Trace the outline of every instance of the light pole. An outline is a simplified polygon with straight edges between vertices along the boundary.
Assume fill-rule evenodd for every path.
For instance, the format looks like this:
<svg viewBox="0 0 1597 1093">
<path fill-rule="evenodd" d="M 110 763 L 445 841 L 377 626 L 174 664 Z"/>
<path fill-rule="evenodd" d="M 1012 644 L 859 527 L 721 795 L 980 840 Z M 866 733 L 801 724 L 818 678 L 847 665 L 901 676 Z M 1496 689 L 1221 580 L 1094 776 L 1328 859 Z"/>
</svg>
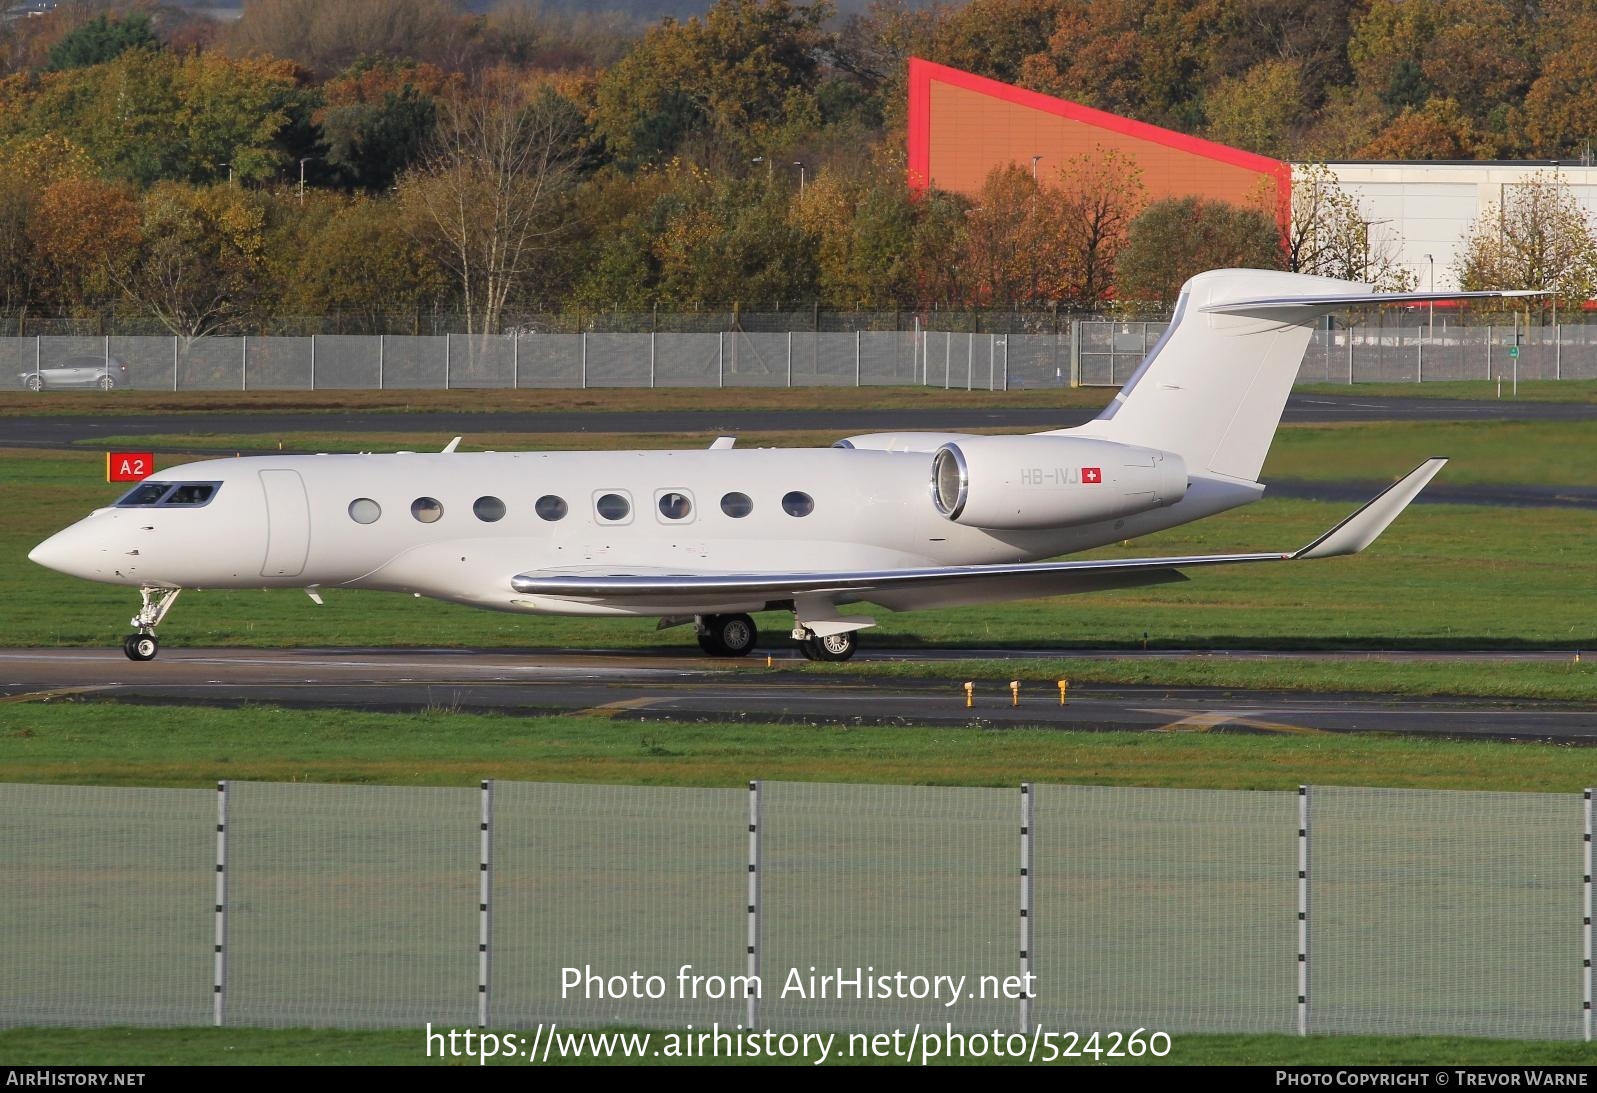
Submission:
<svg viewBox="0 0 1597 1093">
<path fill-rule="evenodd" d="M 299 159 L 298 202 L 301 207 L 303 206 L 305 183 L 305 165 L 308 161 L 320 158 L 312 156 Z"/>
<path fill-rule="evenodd" d="M 1037 181 L 1037 169 L 1039 161 L 1044 158 L 1042 154 L 1035 154 L 1031 156 L 1031 172 L 1034 183 Z"/>
<path fill-rule="evenodd" d="M 768 178 L 772 175 L 774 168 L 772 161 L 768 157 L 762 156 L 757 156 L 752 158 L 751 162 L 756 164 L 763 163 L 767 164 Z"/>
<path fill-rule="evenodd" d="M 215 164 L 218 167 L 226 167 L 228 172 L 227 181 L 229 186 L 231 186 L 233 182 L 233 170 L 230 162 L 223 162 Z"/>
<path fill-rule="evenodd" d="M 1376 220 L 1361 219 L 1364 229 L 1364 245 L 1362 279 L 1367 282 L 1369 281 L 1370 231 L 1371 226 L 1391 223 L 1390 217 Z"/>
<path fill-rule="evenodd" d="M 805 164 L 801 161 L 794 161 L 792 165 L 798 168 L 800 179 L 800 196 L 803 195 L 805 187 Z"/>
<path fill-rule="evenodd" d="M 1428 301 L 1428 325 L 1429 329 L 1428 338 L 1434 342 L 1434 301 Z M 1422 256 L 1427 260 L 1429 269 L 1429 291 L 1434 293 L 1434 256 L 1428 253 Z"/>
</svg>

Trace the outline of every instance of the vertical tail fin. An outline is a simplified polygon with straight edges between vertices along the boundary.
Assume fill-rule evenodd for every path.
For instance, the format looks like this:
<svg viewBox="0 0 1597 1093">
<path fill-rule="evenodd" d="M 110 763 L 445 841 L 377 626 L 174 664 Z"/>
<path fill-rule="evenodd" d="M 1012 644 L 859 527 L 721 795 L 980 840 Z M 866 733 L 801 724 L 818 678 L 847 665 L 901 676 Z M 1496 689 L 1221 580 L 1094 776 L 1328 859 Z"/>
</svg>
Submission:
<svg viewBox="0 0 1597 1093">
<path fill-rule="evenodd" d="M 1315 325 L 1324 315 L 1369 292 L 1369 285 L 1267 270 L 1217 270 L 1196 275 L 1184 285 L 1169 329 L 1103 413 L 1094 421 L 1068 432 L 1178 453 L 1192 472 L 1256 482 Z"/>
</svg>

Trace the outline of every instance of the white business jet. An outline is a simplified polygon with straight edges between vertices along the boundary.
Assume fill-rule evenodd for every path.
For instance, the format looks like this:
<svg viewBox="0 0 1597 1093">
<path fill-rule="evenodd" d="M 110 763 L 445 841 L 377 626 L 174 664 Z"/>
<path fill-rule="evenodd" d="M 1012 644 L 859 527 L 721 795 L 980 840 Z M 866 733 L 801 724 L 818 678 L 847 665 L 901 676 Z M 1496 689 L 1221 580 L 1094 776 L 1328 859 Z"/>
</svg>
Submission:
<svg viewBox="0 0 1597 1093">
<path fill-rule="evenodd" d="M 793 637 L 812 660 L 846 660 L 873 619 L 841 610 L 860 601 L 908 610 L 1184 581 L 1183 570 L 1222 564 L 1298 561 L 1355 553 L 1372 543 L 1445 464 L 1431 458 L 1323 536 L 1293 552 L 1062 561 L 1045 560 L 1181 525 L 1260 499 L 1259 474 L 1316 321 L 1347 305 L 1437 299 L 1435 294 L 1372 294 L 1368 285 L 1271 271 L 1220 269 L 1186 283 L 1168 331 L 1104 411 L 1084 426 L 1027 435 L 899 433 L 852 436 L 827 449 L 738 449 L 725 437 L 706 450 L 486 453 L 415 453 L 253 457 L 197 462 L 162 471 L 34 548 L 31 560 L 67 574 L 141 589 L 142 603 L 123 648 L 130 659 L 147 662 L 159 651 L 156 630 L 182 589 L 299 587 L 319 601 L 321 588 L 398 591 L 506 612 L 659 617 L 661 626 L 692 623 L 705 653 L 746 655 L 758 641 L 753 611 L 791 610 Z M 1449 298 L 1514 293 L 1452 293 Z"/>
</svg>

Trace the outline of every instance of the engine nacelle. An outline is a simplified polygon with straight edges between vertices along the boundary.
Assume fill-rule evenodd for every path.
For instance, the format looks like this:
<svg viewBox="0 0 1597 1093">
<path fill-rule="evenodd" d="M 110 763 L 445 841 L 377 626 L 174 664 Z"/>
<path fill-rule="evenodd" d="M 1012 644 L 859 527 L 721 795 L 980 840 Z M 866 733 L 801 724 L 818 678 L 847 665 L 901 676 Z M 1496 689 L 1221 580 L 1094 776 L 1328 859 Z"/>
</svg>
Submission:
<svg viewBox="0 0 1597 1093">
<path fill-rule="evenodd" d="M 1086 438 L 1032 435 L 973 437 L 944 444 L 934 455 L 931 468 L 931 497 L 940 514 L 960 524 L 991 529 L 1034 529 L 1078 525 L 1120 518 L 1174 504 L 1186 494 L 1187 474 L 1183 458 L 1173 453 Z"/>
</svg>

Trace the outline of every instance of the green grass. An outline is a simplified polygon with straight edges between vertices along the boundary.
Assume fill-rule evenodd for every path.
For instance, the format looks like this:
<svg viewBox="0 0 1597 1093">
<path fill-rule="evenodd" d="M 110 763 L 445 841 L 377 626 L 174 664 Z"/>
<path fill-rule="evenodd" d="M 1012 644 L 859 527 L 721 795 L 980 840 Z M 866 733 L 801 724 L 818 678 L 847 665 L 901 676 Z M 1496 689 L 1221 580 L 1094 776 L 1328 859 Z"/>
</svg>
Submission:
<svg viewBox="0 0 1597 1093">
<path fill-rule="evenodd" d="M 1592 445 L 1593 422 L 1395 422 L 1391 423 L 1282 426 L 1263 470 L 1263 479 L 1388 483 L 1431 456 L 1444 455 L 1451 459 L 1439 482 L 1454 485 L 1532 485 L 1597 486 L 1597 445 Z M 274 434 L 236 433 L 123 434 L 79 441 L 83 447 L 155 449 L 162 467 L 192 458 L 177 454 L 196 450 L 247 453 L 265 451 L 336 452 L 436 450 L 452 438 L 441 433 L 424 435 L 399 430 L 353 435 L 331 431 Z M 612 433 L 466 433 L 465 450 L 582 450 L 706 448 L 717 434 Z M 843 435 L 842 429 L 746 432 L 738 437 L 744 447 L 828 447 Z"/>
<path fill-rule="evenodd" d="M 238 1029 L 38 1029 L 0 1030 L 0 1064 L 17 1066 L 86 1065 L 129 1067 L 168 1065 L 366 1065 L 476 1065 L 473 1060 L 426 1057 L 422 1030 L 351 1031 L 318 1029 L 276 1030 Z M 1172 1049 L 1165 1059 L 1140 1061 L 1158 1065 L 1253 1066 L 1275 1065 L 1590 1066 L 1597 1057 L 1590 1045 L 1570 1042 L 1523 1042 L 1434 1037 L 1296 1037 L 1280 1035 L 1182 1035 L 1172 1037 Z M 764 1060 L 649 1058 L 631 1065 L 770 1065 Z M 863 1060 L 839 1060 L 836 1056 L 847 1036 L 839 1033 L 829 1065 L 872 1065 Z M 967 1065 L 1013 1065 L 1016 1061 L 987 1058 L 966 1060 Z M 574 1059 L 560 1061 L 559 1065 L 599 1065 Z M 1089 1057 L 1058 1062 L 1097 1065 Z M 1103 1061 L 1115 1065 L 1136 1063 L 1126 1059 Z M 495 1060 L 489 1065 L 505 1065 L 516 1060 Z M 874 1065 L 894 1065 L 894 1060 L 878 1060 Z"/>
<path fill-rule="evenodd" d="M 803 664 L 802 669 L 811 673 L 878 678 L 979 680 L 1003 690 L 1007 680 L 1021 680 L 1028 694 L 1033 686 L 1052 694 L 1060 678 L 1073 684 L 1132 685 L 1304 691 L 1322 693 L 1358 692 L 1423 696 L 1448 695 L 1597 703 L 1597 657 L 1587 655 L 1577 664 L 1571 657 L 1560 662 L 1479 661 L 1405 663 L 1379 659 L 1357 660 L 1279 657 L 1266 660 L 1228 659 L 1218 654 L 1213 658 L 1036 659 L 1019 660 L 855 661 L 843 664 Z"/>
<path fill-rule="evenodd" d="M 1213 789 L 1291 789 L 1304 784 L 1573 793 L 1597 782 L 1597 748 L 1371 735 L 1259 735 L 1062 732 L 965 726 L 926 728 L 656 722 L 595 716 L 521 717 L 436 710 L 405 715 L 259 706 L 216 708 L 60 701 L 0 704 L 0 769 L 6 782 L 206 788 L 219 779 L 474 787 L 484 777 L 521 781 L 737 787 L 751 779 L 914 785 L 1014 786 L 1023 781 Z M 956 710 L 962 700 L 953 686 L 949 705 Z"/>
<path fill-rule="evenodd" d="M 1523 401 L 1597 403 L 1597 380 L 1521 380 L 1516 395 L 1512 391 L 1512 364 L 1505 358 L 1494 358 L 1494 370 L 1505 373 L 1499 395 L 1499 384 L 1494 380 L 1428 381 L 1421 383 L 1385 383 L 1359 382 L 1352 385 L 1333 383 L 1307 384 L 1294 387 L 1294 394 L 1381 397 L 1414 397 L 1446 399 Z"/>
</svg>

